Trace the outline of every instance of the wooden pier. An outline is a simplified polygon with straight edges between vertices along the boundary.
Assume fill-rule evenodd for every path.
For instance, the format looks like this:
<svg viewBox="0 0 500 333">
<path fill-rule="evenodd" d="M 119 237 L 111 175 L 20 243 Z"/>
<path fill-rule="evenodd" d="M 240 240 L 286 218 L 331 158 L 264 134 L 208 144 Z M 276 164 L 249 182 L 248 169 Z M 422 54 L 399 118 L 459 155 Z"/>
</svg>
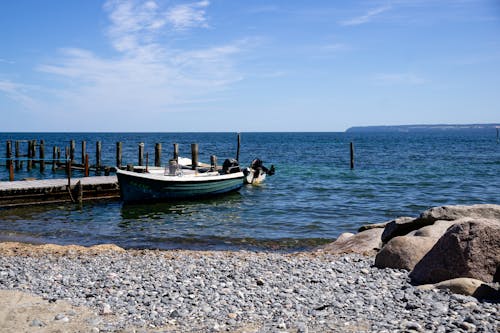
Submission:
<svg viewBox="0 0 500 333">
<path fill-rule="evenodd" d="M 11 207 L 27 205 L 34 205 L 55 203 L 76 202 L 80 202 L 93 200 L 116 199 L 120 198 L 118 181 L 116 176 L 96 176 L 94 177 L 87 177 L 70 179 L 68 184 L 68 179 L 22 180 L 24 181 L 8 181 L 0 182 L 0 207 Z"/>
</svg>

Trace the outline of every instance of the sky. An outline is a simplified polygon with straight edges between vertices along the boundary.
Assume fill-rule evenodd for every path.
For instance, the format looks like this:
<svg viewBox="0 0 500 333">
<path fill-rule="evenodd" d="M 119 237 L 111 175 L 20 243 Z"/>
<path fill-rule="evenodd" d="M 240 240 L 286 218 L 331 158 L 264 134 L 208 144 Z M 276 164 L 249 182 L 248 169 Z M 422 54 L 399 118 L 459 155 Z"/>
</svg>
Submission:
<svg viewBox="0 0 500 333">
<path fill-rule="evenodd" d="M 343 131 L 352 126 L 381 125 L 491 123 L 500 122 L 500 0 L 442 0 L 342 1 L 338 0 L 280 1 L 201 0 L 197 1 L 151 0 L 68 1 L 58 0 L 18 0 L 0 2 L 0 131 L 164 132 Z"/>
</svg>

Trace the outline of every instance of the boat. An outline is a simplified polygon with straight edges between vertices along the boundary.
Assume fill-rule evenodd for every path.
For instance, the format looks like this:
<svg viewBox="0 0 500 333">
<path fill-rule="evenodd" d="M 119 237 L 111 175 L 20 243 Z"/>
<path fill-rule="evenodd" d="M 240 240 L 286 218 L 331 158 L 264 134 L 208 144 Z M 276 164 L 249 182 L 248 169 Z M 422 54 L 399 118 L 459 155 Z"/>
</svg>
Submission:
<svg viewBox="0 0 500 333">
<path fill-rule="evenodd" d="M 222 168 L 198 168 L 194 170 L 184 168 L 176 162 L 178 160 L 170 160 L 169 165 L 164 168 L 146 168 L 138 172 L 122 170 L 117 170 L 116 172 L 120 188 L 121 197 L 124 202 L 167 201 L 205 197 L 210 197 L 230 192 L 237 191 L 243 186 L 243 181 L 244 175 L 236 161 L 227 159 L 224 163 Z"/>
<path fill-rule="evenodd" d="M 245 183 L 250 184 L 257 185 L 262 183 L 265 179 L 267 174 L 268 176 L 274 175 L 275 171 L 274 164 L 269 169 L 264 166 L 262 161 L 258 157 L 251 162 L 250 167 L 245 168 L 243 171 L 244 175 L 245 175 L 244 180 Z"/>
</svg>

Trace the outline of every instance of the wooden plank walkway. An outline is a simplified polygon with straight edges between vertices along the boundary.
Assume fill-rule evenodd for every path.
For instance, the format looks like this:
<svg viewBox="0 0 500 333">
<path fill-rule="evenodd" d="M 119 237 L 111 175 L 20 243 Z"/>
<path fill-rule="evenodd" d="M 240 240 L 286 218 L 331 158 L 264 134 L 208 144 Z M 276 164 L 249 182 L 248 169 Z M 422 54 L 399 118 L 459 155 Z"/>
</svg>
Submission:
<svg viewBox="0 0 500 333">
<path fill-rule="evenodd" d="M 27 205 L 81 201 L 111 199 L 115 199 L 119 198 L 119 186 L 116 176 L 98 176 L 94 177 L 71 178 L 71 188 L 68 188 L 68 182 L 67 178 L 59 179 L 31 180 L 5 182 L 0 182 L 0 207 L 9 207 Z M 82 186 L 77 186 L 79 181 Z"/>
</svg>

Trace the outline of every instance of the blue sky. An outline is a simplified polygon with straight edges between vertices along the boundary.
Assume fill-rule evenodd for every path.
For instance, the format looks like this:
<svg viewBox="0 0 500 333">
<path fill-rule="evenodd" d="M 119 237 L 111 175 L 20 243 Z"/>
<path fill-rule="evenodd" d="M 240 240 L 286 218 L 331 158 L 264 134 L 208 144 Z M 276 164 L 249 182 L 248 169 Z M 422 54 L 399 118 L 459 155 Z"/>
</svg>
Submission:
<svg viewBox="0 0 500 333">
<path fill-rule="evenodd" d="M 15 0 L 0 3 L 0 131 L 342 131 L 351 126 L 372 125 L 455 123 L 487 123 L 500 121 L 500 1 L 465 0 L 323 1 L 240 1 L 233 0 L 167 1 L 103 1 Z"/>
</svg>

